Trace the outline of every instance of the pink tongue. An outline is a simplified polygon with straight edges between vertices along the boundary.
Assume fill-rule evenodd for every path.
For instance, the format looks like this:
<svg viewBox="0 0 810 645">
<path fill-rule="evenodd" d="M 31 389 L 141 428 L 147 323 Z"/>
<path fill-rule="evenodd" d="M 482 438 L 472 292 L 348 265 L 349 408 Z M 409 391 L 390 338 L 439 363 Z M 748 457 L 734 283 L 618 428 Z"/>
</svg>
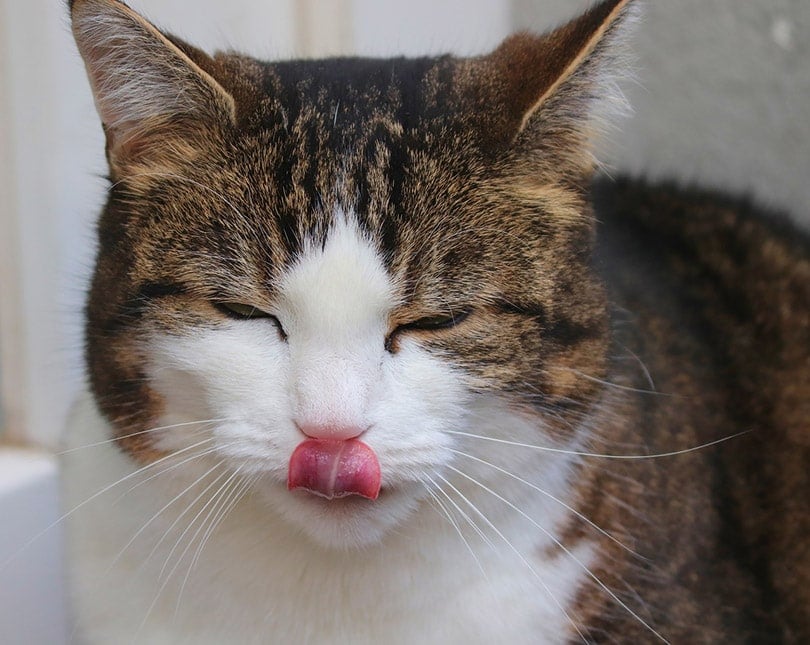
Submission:
<svg viewBox="0 0 810 645">
<path fill-rule="evenodd" d="M 308 439 L 297 446 L 290 459 L 288 477 L 288 490 L 303 489 L 328 499 L 340 498 L 350 495 L 359 495 L 373 500 L 379 496 L 381 475 L 379 463 L 375 453 L 368 445 L 356 439 L 342 440 L 330 440 Z"/>
</svg>

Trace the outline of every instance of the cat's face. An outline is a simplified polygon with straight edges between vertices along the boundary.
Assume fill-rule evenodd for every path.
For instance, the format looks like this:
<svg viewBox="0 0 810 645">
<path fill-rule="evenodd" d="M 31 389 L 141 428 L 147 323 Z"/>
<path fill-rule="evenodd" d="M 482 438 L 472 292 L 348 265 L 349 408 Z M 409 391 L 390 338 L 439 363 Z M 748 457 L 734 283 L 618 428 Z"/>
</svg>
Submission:
<svg viewBox="0 0 810 645">
<path fill-rule="evenodd" d="M 211 58 L 162 34 L 118 2 L 74 2 L 74 29 L 87 65 L 106 132 L 113 184 L 101 224 L 98 262 L 88 305 L 87 357 L 93 392 L 125 451 L 142 463 L 174 453 L 189 478 L 212 466 L 247 479 L 272 507 L 317 542 L 337 547 L 374 543 L 421 504 L 432 479 L 450 474 L 458 449 L 474 455 L 494 454 L 492 445 L 463 438 L 465 433 L 560 446 L 576 440 L 584 417 L 600 396 L 594 377 L 603 375 L 607 340 L 604 296 L 588 265 L 593 223 L 582 194 L 590 167 L 584 147 L 584 124 L 566 112 L 585 104 L 586 75 L 604 33 L 564 47 L 553 38 L 511 40 L 488 58 L 305 62 L 272 65 L 230 55 Z M 289 488 L 291 458 L 307 437 L 339 442 L 355 437 L 362 443 L 361 458 L 379 470 L 379 493 L 332 498 Z M 517 62 L 537 59 L 551 44 L 569 56 L 536 82 L 535 96 L 525 96 L 527 81 L 505 77 Z M 616 7 L 588 20 L 599 26 L 619 15 Z M 317 454 L 338 470 L 329 449 Z"/>
</svg>

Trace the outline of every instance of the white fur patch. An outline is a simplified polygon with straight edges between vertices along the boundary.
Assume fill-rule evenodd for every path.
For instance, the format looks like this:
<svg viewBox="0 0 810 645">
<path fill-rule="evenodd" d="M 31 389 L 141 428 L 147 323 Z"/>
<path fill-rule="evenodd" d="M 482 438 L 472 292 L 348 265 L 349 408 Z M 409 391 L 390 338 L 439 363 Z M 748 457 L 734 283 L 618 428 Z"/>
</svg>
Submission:
<svg viewBox="0 0 810 645">
<path fill-rule="evenodd" d="M 198 475 L 182 468 L 148 479 L 181 461 L 179 457 L 136 475 L 136 466 L 109 443 L 64 456 L 65 506 L 73 508 L 117 481 L 122 481 L 72 514 L 68 521 L 70 570 L 80 643 L 136 642 L 158 645 L 268 642 L 329 644 L 337 642 L 368 643 L 559 643 L 576 636 L 566 612 L 579 586 L 588 578 L 582 567 L 594 565 L 595 549 L 582 542 L 568 558 L 564 553 L 547 560 L 540 556 L 544 538 L 532 524 L 506 506 L 483 503 L 484 496 L 454 481 L 503 535 L 503 540 L 447 486 L 442 486 L 487 537 L 488 543 L 471 528 L 443 495 L 436 493 L 459 523 L 463 541 L 442 512 L 424 503 L 407 521 L 363 549 L 335 549 L 318 546 L 268 508 L 262 496 L 247 494 L 222 517 L 220 511 L 234 499 L 234 487 L 218 470 L 192 487 Z M 101 442 L 110 431 L 88 398 L 79 405 L 71 425 L 71 447 Z M 545 515 L 539 496 L 515 495 L 516 489 L 504 482 L 488 484 L 517 503 L 522 510 L 553 531 L 561 512 Z M 213 519 L 224 519 L 197 554 Z"/>
<path fill-rule="evenodd" d="M 322 249 L 311 244 L 306 246 L 301 259 L 281 281 L 283 324 L 289 335 L 290 357 L 295 388 L 295 419 L 301 427 L 329 425 L 350 426 L 365 429 L 370 427 L 369 409 L 386 357 L 384 346 L 389 311 L 395 303 L 392 285 L 385 270 L 371 245 L 350 220 L 340 216 Z"/>
<path fill-rule="evenodd" d="M 581 543 L 574 558 L 563 554 L 546 559 L 541 555 L 567 517 L 570 457 L 457 435 L 456 431 L 525 443 L 549 444 L 536 420 L 518 415 L 493 396 L 472 396 L 461 371 L 405 335 L 396 354 L 386 352 L 384 342 L 391 307 L 395 306 L 394 287 L 374 248 L 348 217 L 337 221 L 324 246 L 311 245 L 281 282 L 283 294 L 274 311 L 286 331 L 285 341 L 268 319 L 235 320 L 173 336 L 154 337 L 148 346 L 151 384 L 166 399 L 157 444 L 175 455 L 135 476 L 136 467 L 110 444 L 66 455 L 67 504 L 76 505 L 123 476 L 122 482 L 71 518 L 70 529 L 77 604 L 88 641 L 168 643 L 256 642 L 367 643 L 561 642 L 573 632 L 565 609 L 586 577 L 583 568 L 595 555 L 588 543 Z M 383 490 L 377 501 L 354 498 L 329 501 L 285 488 L 288 458 L 303 437 L 300 424 L 352 424 L 363 428 L 362 439 L 379 455 Z M 89 401 L 72 423 L 73 445 L 101 442 L 110 432 Z"/>
</svg>

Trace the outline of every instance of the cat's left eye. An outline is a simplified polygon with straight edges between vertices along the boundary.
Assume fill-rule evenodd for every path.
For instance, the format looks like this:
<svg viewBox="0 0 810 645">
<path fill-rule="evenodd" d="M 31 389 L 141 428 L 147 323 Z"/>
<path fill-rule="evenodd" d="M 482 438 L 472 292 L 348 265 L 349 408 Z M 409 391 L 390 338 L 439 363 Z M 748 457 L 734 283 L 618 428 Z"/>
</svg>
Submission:
<svg viewBox="0 0 810 645">
<path fill-rule="evenodd" d="M 424 317 L 401 326 L 401 329 L 421 330 L 428 331 L 447 329 L 456 326 L 461 322 L 469 315 L 469 311 L 464 310 L 456 313 L 444 314 Z"/>
<path fill-rule="evenodd" d="M 470 313 L 470 309 L 464 309 L 452 313 L 435 315 L 423 317 L 398 326 L 387 337 L 385 343 L 386 350 L 390 352 L 395 351 L 398 335 L 411 331 L 424 331 L 429 332 L 449 329 L 458 325 L 466 319 Z"/>
</svg>

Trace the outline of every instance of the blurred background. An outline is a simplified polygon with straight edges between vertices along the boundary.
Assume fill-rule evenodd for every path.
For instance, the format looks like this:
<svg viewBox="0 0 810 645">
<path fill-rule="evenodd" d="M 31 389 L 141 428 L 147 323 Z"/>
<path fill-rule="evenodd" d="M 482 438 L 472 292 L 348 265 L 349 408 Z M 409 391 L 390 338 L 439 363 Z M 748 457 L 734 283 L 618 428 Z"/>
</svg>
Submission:
<svg viewBox="0 0 810 645">
<path fill-rule="evenodd" d="M 45 527 L 57 514 L 53 460 L 70 403 L 81 386 L 81 308 L 94 250 L 93 224 L 105 195 L 103 139 L 82 66 L 71 39 L 65 0 L 0 0 L 0 394 L 0 566 L 15 549 L 9 525 L 30 536 L 26 521 Z M 599 146 L 611 171 L 670 178 L 752 195 L 766 205 L 786 210 L 810 228 L 810 3 L 804 0 L 646 0 L 644 16 L 631 44 L 637 60 L 634 80 L 622 86 L 635 110 Z M 159 25 L 209 50 L 233 48 L 265 58 L 359 54 L 369 55 L 442 53 L 475 54 L 491 49 L 507 34 L 520 28 L 543 32 L 591 4 L 584 0 L 227 0 L 132 0 L 129 4 Z M 62 633 L 57 535 L 53 530 L 14 561 L 15 571 L 0 569 L 0 643 L 56 643 Z M 31 631 L 2 631 L 12 618 Z M 17 586 L 14 575 L 27 582 Z"/>
</svg>

